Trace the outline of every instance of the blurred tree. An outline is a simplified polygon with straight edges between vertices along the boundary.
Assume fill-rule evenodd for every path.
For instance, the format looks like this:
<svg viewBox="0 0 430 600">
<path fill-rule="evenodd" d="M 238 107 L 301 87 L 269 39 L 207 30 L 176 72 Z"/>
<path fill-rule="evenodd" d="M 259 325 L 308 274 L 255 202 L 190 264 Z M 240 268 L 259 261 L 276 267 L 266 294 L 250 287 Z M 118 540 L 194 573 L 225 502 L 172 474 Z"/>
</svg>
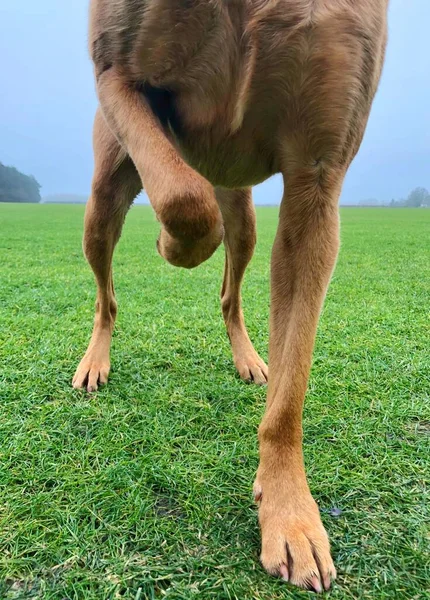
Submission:
<svg viewBox="0 0 430 600">
<path fill-rule="evenodd" d="M 406 199 L 392 200 L 389 205 L 391 207 L 421 207 L 430 208 L 430 194 L 427 189 L 422 187 L 418 187 L 411 191 L 409 195 Z"/>
<path fill-rule="evenodd" d="M 27 176 L 20 172 L 16 168 L 6 166 L 0 163 L 0 202 L 37 203 L 41 201 L 40 190 L 41 186 L 33 176 Z"/>
<path fill-rule="evenodd" d="M 422 187 L 418 187 L 411 192 L 405 202 L 405 206 L 412 207 L 430 207 L 430 195 L 427 189 Z"/>
</svg>

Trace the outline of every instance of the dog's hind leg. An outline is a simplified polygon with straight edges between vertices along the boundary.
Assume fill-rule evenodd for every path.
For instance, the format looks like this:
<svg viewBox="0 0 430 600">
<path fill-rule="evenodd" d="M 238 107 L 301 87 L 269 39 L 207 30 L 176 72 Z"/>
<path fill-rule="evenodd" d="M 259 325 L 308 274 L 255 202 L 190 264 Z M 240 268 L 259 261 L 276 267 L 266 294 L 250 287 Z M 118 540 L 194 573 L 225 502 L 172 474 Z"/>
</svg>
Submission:
<svg viewBox="0 0 430 600">
<path fill-rule="evenodd" d="M 94 136 L 95 169 L 91 195 L 87 205 L 85 217 L 84 251 L 94 273 L 97 284 L 97 292 L 96 311 L 93 331 L 90 343 L 73 379 L 73 388 L 85 388 L 90 392 L 97 390 L 98 385 L 106 383 L 110 368 L 110 346 L 117 310 L 112 277 L 112 259 L 115 246 L 119 238 L 127 211 L 142 187 L 140 178 L 132 162 L 110 131 L 102 115 L 98 112 L 95 119 Z"/>
<path fill-rule="evenodd" d="M 245 270 L 253 255 L 256 242 L 256 218 L 251 189 L 230 190 L 218 188 L 215 193 L 222 213 L 225 231 L 224 241 L 225 249 L 225 268 L 224 279 L 221 294 L 221 304 L 228 335 L 232 346 L 234 364 L 242 379 L 254 382 L 261 385 L 267 383 L 268 371 L 267 366 L 254 349 L 245 326 L 241 298 L 241 287 Z"/>
</svg>

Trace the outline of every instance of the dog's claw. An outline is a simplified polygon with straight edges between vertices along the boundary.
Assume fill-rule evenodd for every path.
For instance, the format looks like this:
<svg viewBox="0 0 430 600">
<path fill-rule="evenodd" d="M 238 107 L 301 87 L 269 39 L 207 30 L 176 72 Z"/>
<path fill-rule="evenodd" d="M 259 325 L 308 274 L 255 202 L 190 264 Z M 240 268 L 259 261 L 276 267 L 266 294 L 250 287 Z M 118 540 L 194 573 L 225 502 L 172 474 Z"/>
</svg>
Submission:
<svg viewBox="0 0 430 600">
<path fill-rule="evenodd" d="M 257 484 L 254 485 L 253 494 L 254 500 L 257 504 L 258 503 L 262 500 L 262 495 L 263 495 L 261 486 L 260 486 Z"/>
<path fill-rule="evenodd" d="M 328 574 L 323 577 L 323 586 L 325 591 L 329 591 L 331 587 L 332 581 L 332 579 L 330 575 Z"/>
<path fill-rule="evenodd" d="M 323 590 L 321 583 L 317 576 L 313 576 L 310 581 L 312 588 L 316 593 L 321 593 Z"/>
<path fill-rule="evenodd" d="M 290 581 L 289 580 L 289 573 L 288 568 L 285 564 L 281 564 L 279 571 L 280 577 L 286 582 Z"/>
</svg>

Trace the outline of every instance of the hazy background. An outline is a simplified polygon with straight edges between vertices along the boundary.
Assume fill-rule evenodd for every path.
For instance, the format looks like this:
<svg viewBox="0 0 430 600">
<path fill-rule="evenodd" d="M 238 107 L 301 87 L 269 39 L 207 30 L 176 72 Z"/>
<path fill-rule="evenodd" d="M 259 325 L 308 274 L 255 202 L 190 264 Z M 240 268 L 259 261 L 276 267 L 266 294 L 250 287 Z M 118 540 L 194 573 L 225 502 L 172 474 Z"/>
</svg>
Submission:
<svg viewBox="0 0 430 600">
<path fill-rule="evenodd" d="M 34 175 L 42 186 L 42 196 L 54 194 L 88 195 L 92 172 L 91 130 L 96 104 L 92 71 L 87 50 L 87 14 L 88 0 L 0 0 L 0 46 L 1 66 L 0 111 L 0 162 L 16 167 L 25 173 Z M 390 17 L 390 34 L 386 65 L 363 145 L 347 176 L 342 199 L 343 203 L 355 204 L 370 197 L 383 202 L 405 196 L 416 186 L 430 187 L 430 51 L 428 39 L 430 8 L 430 0 L 391 0 Z M 280 200 L 282 186 L 279 178 L 274 178 L 255 189 L 255 202 L 274 204 Z"/>
</svg>

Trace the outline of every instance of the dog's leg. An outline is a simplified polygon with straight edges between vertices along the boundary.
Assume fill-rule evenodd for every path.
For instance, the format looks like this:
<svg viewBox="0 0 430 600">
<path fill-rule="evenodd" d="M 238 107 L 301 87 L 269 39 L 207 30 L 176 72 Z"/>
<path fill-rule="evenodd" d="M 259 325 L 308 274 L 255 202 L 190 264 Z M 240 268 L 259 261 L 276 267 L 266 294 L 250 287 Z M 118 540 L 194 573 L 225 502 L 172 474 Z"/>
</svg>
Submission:
<svg viewBox="0 0 430 600">
<path fill-rule="evenodd" d="M 262 563 L 269 573 L 280 575 L 296 585 L 318 591 L 329 588 L 331 579 L 335 577 L 335 569 L 331 558 L 328 538 L 321 522 L 318 507 L 312 497 L 306 480 L 302 449 L 302 412 L 319 315 L 338 252 L 338 213 L 337 204 L 344 173 L 337 170 L 316 166 L 307 168 L 296 167 L 286 180 L 286 189 L 280 211 L 280 220 L 272 254 L 270 340 L 269 347 L 269 361 L 270 375 L 268 389 L 267 409 L 259 430 L 260 460 L 254 491 L 256 499 L 260 500 L 259 517 L 262 534 Z"/>
<path fill-rule="evenodd" d="M 225 268 L 224 279 L 221 294 L 221 304 L 228 335 L 231 342 L 234 363 L 242 379 L 254 382 L 261 385 L 267 383 L 268 370 L 266 365 L 256 352 L 251 342 L 246 329 L 241 303 L 241 286 L 245 270 L 253 255 L 256 242 L 256 220 L 251 189 L 235 190 L 229 190 L 218 188 L 216 194 L 223 218 L 225 231 L 224 241 L 225 249 Z"/>
<path fill-rule="evenodd" d="M 97 390 L 98 384 L 106 384 L 110 367 L 110 346 L 117 308 L 114 292 L 112 274 L 112 258 L 115 246 L 119 238 L 126 214 L 132 202 L 142 188 L 140 178 L 132 162 L 110 131 L 102 115 L 98 112 L 95 119 L 94 136 L 95 170 L 91 195 L 87 205 L 85 217 L 84 252 L 93 270 L 97 283 L 97 291 L 96 312 L 92 337 L 90 343 L 73 379 L 73 387 L 78 388 L 86 388 L 89 392 Z"/>
<path fill-rule="evenodd" d="M 156 214 L 163 226 L 158 246 L 160 253 L 168 260 L 178 266 L 193 267 L 209 257 L 222 241 L 223 233 L 221 214 L 215 198 L 213 187 L 201 176 L 184 162 L 169 139 L 158 120 L 152 112 L 147 100 L 125 77 L 120 70 L 113 67 L 99 75 L 97 82 L 97 89 L 104 115 L 110 127 L 135 164 Z"/>
</svg>

